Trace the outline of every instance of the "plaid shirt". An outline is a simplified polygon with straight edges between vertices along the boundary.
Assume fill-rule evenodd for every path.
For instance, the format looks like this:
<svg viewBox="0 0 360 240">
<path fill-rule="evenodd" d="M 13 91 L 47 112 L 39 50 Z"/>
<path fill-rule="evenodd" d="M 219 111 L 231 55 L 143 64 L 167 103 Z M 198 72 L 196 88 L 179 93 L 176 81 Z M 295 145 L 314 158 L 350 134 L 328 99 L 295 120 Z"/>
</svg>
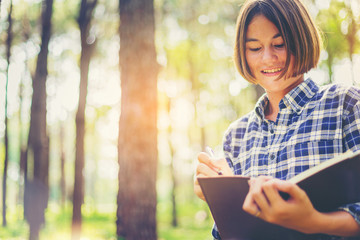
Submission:
<svg viewBox="0 0 360 240">
<path fill-rule="evenodd" d="M 350 149 L 355 152 L 360 150 L 360 89 L 335 85 L 330 85 L 319 88 L 311 79 L 307 79 L 288 93 L 279 103 L 279 113 L 275 122 L 265 119 L 264 113 L 268 100 L 266 95 L 260 98 L 253 111 L 231 124 L 225 134 L 223 146 L 226 159 L 235 174 L 254 177 L 261 175 L 266 175 L 281 179 L 286 180 L 316 165 Z M 350 213 L 360 225 L 360 204 L 350 204 L 341 208 Z M 220 239 L 215 225 L 213 232 L 214 239 Z M 319 239 L 339 239 L 322 235 Z"/>
</svg>

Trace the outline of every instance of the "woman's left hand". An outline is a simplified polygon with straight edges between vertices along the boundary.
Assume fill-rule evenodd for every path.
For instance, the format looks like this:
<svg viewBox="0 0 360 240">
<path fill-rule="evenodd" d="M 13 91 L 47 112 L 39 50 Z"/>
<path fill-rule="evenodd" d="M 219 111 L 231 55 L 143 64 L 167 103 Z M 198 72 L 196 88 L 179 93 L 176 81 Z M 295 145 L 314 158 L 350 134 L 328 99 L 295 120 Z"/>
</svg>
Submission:
<svg viewBox="0 0 360 240">
<path fill-rule="evenodd" d="M 306 193 L 298 186 L 287 181 L 284 181 L 265 176 L 261 176 L 256 178 L 252 178 L 249 182 L 250 188 L 243 205 L 243 209 L 247 212 L 256 216 L 268 222 L 276 224 L 302 232 L 307 233 L 316 233 L 316 223 L 319 218 L 320 213 L 316 210 L 315 210 Z M 286 200 L 283 199 L 279 192 L 280 191 L 289 194 L 290 197 Z"/>
</svg>

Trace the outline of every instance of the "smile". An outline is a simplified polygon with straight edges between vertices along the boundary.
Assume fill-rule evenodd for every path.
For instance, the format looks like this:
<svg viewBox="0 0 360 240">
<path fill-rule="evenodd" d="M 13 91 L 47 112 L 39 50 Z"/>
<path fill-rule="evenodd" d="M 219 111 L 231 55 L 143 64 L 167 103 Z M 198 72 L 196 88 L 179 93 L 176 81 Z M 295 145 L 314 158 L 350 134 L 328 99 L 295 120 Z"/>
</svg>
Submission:
<svg viewBox="0 0 360 240">
<path fill-rule="evenodd" d="M 263 73 L 276 73 L 282 71 L 282 68 L 274 68 L 272 69 L 262 70 Z"/>
</svg>

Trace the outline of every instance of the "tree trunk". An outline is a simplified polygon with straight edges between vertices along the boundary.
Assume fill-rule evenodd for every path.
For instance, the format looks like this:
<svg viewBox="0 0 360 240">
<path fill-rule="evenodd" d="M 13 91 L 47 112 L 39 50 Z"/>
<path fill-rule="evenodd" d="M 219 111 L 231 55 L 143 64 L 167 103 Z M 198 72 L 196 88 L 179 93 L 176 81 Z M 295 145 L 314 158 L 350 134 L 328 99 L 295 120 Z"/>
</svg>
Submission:
<svg viewBox="0 0 360 240">
<path fill-rule="evenodd" d="M 169 141 L 170 151 L 172 159 L 171 161 L 170 170 L 172 182 L 171 196 L 172 208 L 172 220 L 171 222 L 173 227 L 177 227 L 178 225 L 177 207 L 176 194 L 178 186 L 178 182 L 176 176 L 175 162 L 174 155 L 174 149 L 172 145 L 171 141 Z"/>
<path fill-rule="evenodd" d="M 60 187 L 61 195 L 60 204 L 63 210 L 65 206 L 66 194 L 66 189 L 65 170 L 65 154 L 64 143 L 65 139 L 64 132 L 65 131 L 63 122 L 61 122 L 60 125 L 60 167 Z"/>
<path fill-rule="evenodd" d="M 7 226 L 6 212 L 7 206 L 6 202 L 7 190 L 7 175 L 8 163 L 9 155 L 8 126 L 8 117 L 7 113 L 8 99 L 7 100 L 8 92 L 9 71 L 10 61 L 11 52 L 12 38 L 13 38 L 12 33 L 12 10 L 13 8 L 12 1 L 10 1 L 10 9 L 8 15 L 8 24 L 6 44 L 6 58 L 7 64 L 6 73 L 6 77 L 5 100 L 5 134 L 4 138 L 5 146 L 5 151 L 4 166 L 3 171 L 2 194 L 2 220 L 3 218 L 2 226 Z"/>
<path fill-rule="evenodd" d="M 171 193 L 172 213 L 172 219 L 171 223 L 173 227 L 177 227 L 178 225 L 177 207 L 176 194 L 178 186 L 178 183 L 176 175 L 175 161 L 174 154 L 175 150 L 172 143 L 171 139 L 172 129 L 171 124 L 170 124 L 167 130 L 169 148 L 170 152 L 171 163 L 169 172 L 170 172 L 172 183 Z M 170 116 L 171 109 L 172 103 L 170 96 L 168 99 L 167 111 L 169 116 Z"/>
<path fill-rule="evenodd" d="M 85 113 L 89 68 L 91 56 L 96 42 L 88 43 L 91 18 L 93 10 L 96 6 L 97 0 L 92 1 L 82 0 L 81 3 L 78 21 L 80 30 L 81 44 L 82 49 L 80 63 L 80 90 L 78 108 L 76 116 L 76 146 L 75 169 L 74 189 L 73 196 L 73 205 L 72 228 L 72 239 L 76 240 L 80 239 L 81 233 L 82 218 L 81 209 L 84 199 L 84 178 L 83 174 L 84 168 L 84 151 L 85 129 Z"/>
<path fill-rule="evenodd" d="M 46 128 L 46 91 L 47 65 L 48 49 L 51 33 L 51 21 L 53 0 L 46 0 L 42 2 L 42 22 L 41 45 L 37 61 L 35 73 L 33 77 L 33 92 L 31 110 L 31 116 L 28 140 L 28 159 L 33 167 L 32 172 L 29 172 L 25 187 L 25 194 L 26 216 L 25 216 L 30 226 L 30 240 L 38 239 L 41 225 L 45 222 L 44 216 L 44 212 L 47 206 L 48 198 L 48 184 L 49 162 L 49 141 Z M 28 161 L 27 166 L 30 165 Z"/>
<path fill-rule="evenodd" d="M 152 0 L 120 0 L 120 46 L 121 95 L 121 112 L 119 126 L 118 157 L 119 163 L 119 189 L 117 201 L 118 205 L 117 214 L 117 234 L 120 239 L 133 240 L 157 240 L 156 223 L 156 183 L 157 161 L 157 76 L 159 67 L 156 61 L 156 54 L 154 40 L 155 25 L 154 20 L 154 8 Z"/>
<path fill-rule="evenodd" d="M 23 78 L 24 80 L 26 75 L 25 71 L 22 74 L 22 78 L 20 82 L 19 95 L 20 100 L 19 119 L 20 127 L 19 125 L 20 131 L 19 135 L 20 143 L 20 168 L 19 173 L 20 171 L 20 176 L 23 180 L 23 184 L 19 180 L 19 198 L 21 199 L 18 201 L 23 203 L 23 219 L 27 215 L 25 214 L 26 210 L 25 197 L 25 187 L 27 179 L 27 157 L 28 147 L 26 141 L 27 137 L 24 136 L 24 132 L 22 120 L 22 111 L 23 101 L 24 87 Z M 29 19 L 25 13 L 22 19 L 22 32 L 23 42 L 27 42 L 30 37 L 30 26 Z M 24 62 L 24 66 L 26 70 L 28 66 L 27 61 L 29 59 L 28 54 L 26 47 L 23 49 L 26 57 L 25 56 L 26 61 Z"/>
<path fill-rule="evenodd" d="M 355 51 L 356 40 L 357 28 L 356 19 L 355 21 L 354 16 L 351 8 L 348 8 L 347 10 L 349 15 L 350 21 L 348 29 L 348 32 L 345 37 L 346 37 L 348 44 L 349 48 L 348 52 L 349 54 L 351 74 L 352 80 L 352 84 L 355 84 L 355 77 L 354 68 L 353 55 Z"/>
<path fill-rule="evenodd" d="M 326 61 L 326 64 L 328 68 L 329 83 L 332 83 L 333 81 L 333 63 L 334 63 L 333 59 L 333 55 L 329 49 L 328 52 L 328 57 Z"/>
</svg>

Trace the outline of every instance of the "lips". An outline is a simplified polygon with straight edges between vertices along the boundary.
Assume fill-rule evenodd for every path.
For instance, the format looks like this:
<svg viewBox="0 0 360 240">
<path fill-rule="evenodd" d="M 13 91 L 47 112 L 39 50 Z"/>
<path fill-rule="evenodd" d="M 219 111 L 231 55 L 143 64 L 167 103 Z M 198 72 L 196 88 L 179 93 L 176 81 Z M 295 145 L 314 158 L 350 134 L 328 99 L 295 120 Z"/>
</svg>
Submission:
<svg viewBox="0 0 360 240">
<path fill-rule="evenodd" d="M 266 69 L 261 71 L 261 72 L 266 74 L 273 73 L 278 73 L 282 71 L 282 68 L 272 68 L 270 69 Z"/>
</svg>

